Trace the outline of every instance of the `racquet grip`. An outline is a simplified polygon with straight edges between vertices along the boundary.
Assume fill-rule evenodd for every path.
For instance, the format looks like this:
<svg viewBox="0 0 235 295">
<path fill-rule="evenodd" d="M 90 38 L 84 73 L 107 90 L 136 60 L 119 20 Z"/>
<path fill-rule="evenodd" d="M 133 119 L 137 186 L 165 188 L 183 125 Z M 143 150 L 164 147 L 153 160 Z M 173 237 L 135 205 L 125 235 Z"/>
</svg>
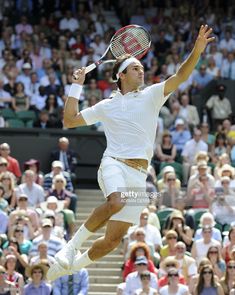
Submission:
<svg viewBox="0 0 235 295">
<path fill-rule="evenodd" d="M 96 64 L 94 63 L 86 67 L 85 72 L 86 74 L 96 68 Z"/>
</svg>

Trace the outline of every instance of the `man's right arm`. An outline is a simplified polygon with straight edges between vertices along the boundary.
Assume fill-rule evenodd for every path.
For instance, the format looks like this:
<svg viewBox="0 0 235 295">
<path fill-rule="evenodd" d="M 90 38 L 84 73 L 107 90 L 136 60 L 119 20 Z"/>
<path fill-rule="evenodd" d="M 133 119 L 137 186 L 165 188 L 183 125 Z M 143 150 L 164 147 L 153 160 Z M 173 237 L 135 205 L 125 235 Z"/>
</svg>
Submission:
<svg viewBox="0 0 235 295">
<path fill-rule="evenodd" d="M 79 106 L 78 101 L 79 97 L 77 97 L 69 96 L 66 101 L 64 111 L 64 126 L 68 128 L 74 128 L 78 126 L 82 126 L 86 125 L 86 123 L 82 115 L 79 111 Z M 85 79 L 85 68 L 83 68 L 78 70 L 74 73 L 77 79 L 76 80 L 73 76 L 72 81 L 72 83 L 77 84 L 77 88 L 78 90 L 80 85 L 81 89 Z M 80 92 L 79 95 L 77 96 L 80 96 Z"/>
</svg>

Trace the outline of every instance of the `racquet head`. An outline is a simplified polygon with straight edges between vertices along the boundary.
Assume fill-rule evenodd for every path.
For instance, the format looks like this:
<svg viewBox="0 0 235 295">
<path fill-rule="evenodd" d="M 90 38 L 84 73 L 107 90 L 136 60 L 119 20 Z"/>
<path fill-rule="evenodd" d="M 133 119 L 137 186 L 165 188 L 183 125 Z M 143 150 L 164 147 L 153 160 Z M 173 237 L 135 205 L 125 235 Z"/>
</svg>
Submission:
<svg viewBox="0 0 235 295">
<path fill-rule="evenodd" d="M 149 49 L 151 44 L 151 40 L 150 35 L 146 29 L 140 26 L 136 25 L 129 25 L 120 29 L 115 33 L 110 42 L 110 50 L 115 58 L 117 58 L 125 54 L 129 54 L 137 58 L 137 59 L 141 59 L 147 52 Z"/>
</svg>

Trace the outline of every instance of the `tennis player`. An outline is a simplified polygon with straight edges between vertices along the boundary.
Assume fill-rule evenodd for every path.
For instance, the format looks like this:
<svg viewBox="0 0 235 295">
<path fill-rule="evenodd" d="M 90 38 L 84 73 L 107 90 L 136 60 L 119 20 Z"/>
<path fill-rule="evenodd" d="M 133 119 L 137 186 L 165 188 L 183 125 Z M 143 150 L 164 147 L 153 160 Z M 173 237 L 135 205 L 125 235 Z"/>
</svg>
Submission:
<svg viewBox="0 0 235 295">
<path fill-rule="evenodd" d="M 56 261 L 50 268 L 47 275 L 48 279 L 52 281 L 64 275 L 76 272 L 104 256 L 117 247 L 130 226 L 139 222 L 140 214 L 147 204 L 148 199 L 142 197 L 146 187 L 146 171 L 152 157 L 158 115 L 161 107 L 173 91 L 190 76 L 207 44 L 213 41 L 215 37 L 211 37 L 212 29 L 206 25 L 201 27 L 194 47 L 191 53 L 175 74 L 162 83 L 154 84 L 140 91 L 140 87 L 144 84 L 144 69 L 140 61 L 133 57 L 126 55 L 117 60 L 113 70 L 113 76 L 117 81 L 119 90 L 112 99 L 105 99 L 94 106 L 79 112 L 78 103 L 85 77 L 85 68 L 80 69 L 75 72 L 76 78 L 71 86 L 68 98 L 65 104 L 64 121 L 65 126 L 70 128 L 102 122 L 107 141 L 107 147 L 104 153 L 98 172 L 98 181 L 106 200 L 101 206 L 93 210 L 87 220 L 78 230 L 73 237 L 55 257 Z M 105 235 L 95 241 L 91 247 L 81 255 L 79 248 L 91 235 L 105 225 L 107 225 Z"/>
</svg>

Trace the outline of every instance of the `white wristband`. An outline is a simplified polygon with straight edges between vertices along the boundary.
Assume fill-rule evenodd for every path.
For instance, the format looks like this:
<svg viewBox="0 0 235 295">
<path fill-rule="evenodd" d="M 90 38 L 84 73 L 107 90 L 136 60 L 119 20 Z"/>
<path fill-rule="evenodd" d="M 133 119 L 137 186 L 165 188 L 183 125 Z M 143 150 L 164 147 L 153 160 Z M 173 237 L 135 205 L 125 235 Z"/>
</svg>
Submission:
<svg viewBox="0 0 235 295">
<path fill-rule="evenodd" d="M 82 85 L 74 83 L 73 83 L 70 88 L 69 92 L 68 97 L 77 98 L 75 99 L 79 100 L 82 90 Z"/>
</svg>

